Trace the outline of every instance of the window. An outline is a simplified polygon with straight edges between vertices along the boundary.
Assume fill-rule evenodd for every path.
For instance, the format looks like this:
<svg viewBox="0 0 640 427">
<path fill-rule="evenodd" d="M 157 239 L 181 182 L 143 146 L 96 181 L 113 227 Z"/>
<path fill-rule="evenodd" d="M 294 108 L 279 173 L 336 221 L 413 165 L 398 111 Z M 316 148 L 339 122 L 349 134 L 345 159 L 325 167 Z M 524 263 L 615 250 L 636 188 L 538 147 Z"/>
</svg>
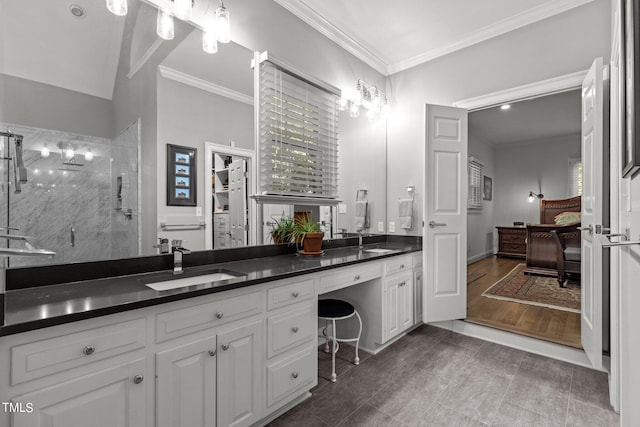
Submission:
<svg viewBox="0 0 640 427">
<path fill-rule="evenodd" d="M 483 166 L 475 157 L 469 157 L 468 166 L 468 194 L 467 207 L 470 209 L 482 209 L 482 199 L 483 185 L 482 181 L 483 173 Z"/>
<path fill-rule="evenodd" d="M 582 195 L 582 161 L 578 157 L 573 159 L 569 159 L 568 168 L 569 177 L 568 178 L 568 197 L 573 197 L 578 195 Z"/>
<path fill-rule="evenodd" d="M 260 194 L 285 198 L 296 197 L 314 198 L 322 200 L 337 199 L 338 137 L 338 116 L 337 103 L 341 91 L 326 84 L 292 71 L 271 56 L 263 53 L 260 59 L 258 100 L 258 184 Z"/>
</svg>

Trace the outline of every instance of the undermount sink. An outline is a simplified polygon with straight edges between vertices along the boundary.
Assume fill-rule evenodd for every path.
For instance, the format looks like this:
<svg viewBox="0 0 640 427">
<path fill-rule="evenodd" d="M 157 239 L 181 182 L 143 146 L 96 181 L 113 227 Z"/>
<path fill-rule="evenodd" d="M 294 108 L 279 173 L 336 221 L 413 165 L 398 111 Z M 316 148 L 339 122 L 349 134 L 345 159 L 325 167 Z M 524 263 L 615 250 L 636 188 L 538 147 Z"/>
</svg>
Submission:
<svg viewBox="0 0 640 427">
<path fill-rule="evenodd" d="M 243 276 L 245 275 L 229 271 L 225 271 L 223 272 L 218 272 L 190 277 L 180 278 L 144 284 L 148 287 L 157 291 L 163 291 L 203 284 L 221 282 Z"/>
<path fill-rule="evenodd" d="M 386 253 L 394 251 L 391 249 L 373 248 L 375 249 L 368 249 L 363 252 L 377 253 L 381 254 L 382 253 Z"/>
</svg>

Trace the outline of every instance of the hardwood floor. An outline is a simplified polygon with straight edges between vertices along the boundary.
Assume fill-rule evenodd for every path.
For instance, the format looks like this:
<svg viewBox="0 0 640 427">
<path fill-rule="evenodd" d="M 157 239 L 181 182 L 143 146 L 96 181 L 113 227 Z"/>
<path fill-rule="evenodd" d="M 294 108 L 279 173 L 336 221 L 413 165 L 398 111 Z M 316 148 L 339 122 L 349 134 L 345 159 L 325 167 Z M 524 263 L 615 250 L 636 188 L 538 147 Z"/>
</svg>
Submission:
<svg viewBox="0 0 640 427">
<path fill-rule="evenodd" d="M 520 259 L 504 258 L 493 256 L 466 266 L 469 272 L 485 274 L 467 286 L 467 321 L 561 344 L 581 349 L 580 334 L 581 321 L 579 313 L 575 313 L 531 305 L 482 297 L 481 294 L 498 280 L 509 272 L 518 264 L 524 261 Z"/>
</svg>

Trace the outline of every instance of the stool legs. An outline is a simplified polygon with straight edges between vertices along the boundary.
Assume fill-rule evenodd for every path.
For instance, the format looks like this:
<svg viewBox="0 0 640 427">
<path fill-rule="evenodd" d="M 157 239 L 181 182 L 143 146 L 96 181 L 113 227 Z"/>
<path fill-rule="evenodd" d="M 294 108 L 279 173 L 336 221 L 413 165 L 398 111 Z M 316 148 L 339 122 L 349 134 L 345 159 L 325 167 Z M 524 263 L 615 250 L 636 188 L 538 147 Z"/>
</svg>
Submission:
<svg viewBox="0 0 640 427">
<path fill-rule="evenodd" d="M 335 369 L 335 356 L 337 349 L 336 329 L 336 323 L 334 318 L 332 321 L 332 339 L 333 337 L 332 346 L 332 369 L 331 380 L 332 382 L 336 382 L 337 377 Z"/>
<path fill-rule="evenodd" d="M 359 365 L 360 360 L 359 355 L 359 342 L 362 331 L 362 320 L 356 309 L 354 313 L 347 317 L 341 318 L 323 318 L 325 321 L 325 327 L 323 328 L 322 335 L 325 341 L 324 348 L 325 353 L 329 353 L 331 351 L 332 361 L 332 365 L 331 382 L 336 382 L 337 378 L 335 358 L 336 354 L 339 349 L 339 342 L 355 342 L 355 352 L 354 365 Z M 357 317 L 359 324 L 358 337 L 346 339 L 338 339 L 336 329 L 336 320 L 344 320 L 344 319 L 352 316 L 353 314 Z M 329 333 L 329 320 L 331 320 L 331 333 Z M 329 348 L 329 341 L 331 341 L 331 350 Z"/>
<path fill-rule="evenodd" d="M 357 338 L 355 342 L 356 342 L 355 349 L 355 356 L 354 363 L 355 365 L 359 365 L 359 361 L 360 361 L 358 353 L 359 342 L 360 336 L 361 338 L 362 326 L 362 321 L 360 316 L 357 310 L 354 310 L 359 322 L 359 330 Z"/>
</svg>

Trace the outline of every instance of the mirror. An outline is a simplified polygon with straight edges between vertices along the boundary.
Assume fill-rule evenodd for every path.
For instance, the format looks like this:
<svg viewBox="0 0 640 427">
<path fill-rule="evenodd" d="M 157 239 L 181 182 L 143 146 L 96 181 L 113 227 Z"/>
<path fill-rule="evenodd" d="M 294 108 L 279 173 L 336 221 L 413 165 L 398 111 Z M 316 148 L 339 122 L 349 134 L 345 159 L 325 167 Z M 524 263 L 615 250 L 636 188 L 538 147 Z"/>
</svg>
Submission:
<svg viewBox="0 0 640 427">
<path fill-rule="evenodd" d="M 142 2 L 130 1 L 127 17 L 117 17 L 108 12 L 102 0 L 76 1 L 79 9 L 62 0 L 25 0 L 3 3 L 0 24 L 0 130 L 23 135 L 24 162 L 28 179 L 16 194 L 12 160 L 1 160 L 0 227 L 20 229 L 7 232 L 29 237 L 29 245 L 57 252 L 54 257 L 10 257 L 10 267 L 97 260 L 157 254 L 158 237 L 183 240 L 184 247 L 194 250 L 223 247 L 214 245 L 216 201 L 211 193 L 215 174 L 215 153 L 225 154 L 225 149 L 250 161 L 254 151 L 253 72 L 250 66 L 254 51 L 235 43 L 221 44 L 216 55 L 203 53 L 200 32 L 189 25 L 176 20 L 174 41 L 161 41 L 155 34 L 156 9 Z M 340 196 L 344 201 L 342 209 L 315 208 L 314 215 L 335 229 L 353 233 L 356 190 L 367 189 L 370 198 L 371 232 L 386 221 L 386 143 L 384 123 L 370 123 L 363 117 L 354 120 L 344 111 L 340 117 Z M 166 144 L 197 148 L 197 207 L 179 207 L 166 205 L 167 171 Z M 2 138 L 3 157 L 15 157 L 15 144 L 11 138 Z M 281 207 L 264 206 L 264 224 L 281 211 Z M 258 243 L 269 234 L 257 228 L 253 237 L 247 237 L 247 243 Z M 24 248 L 24 240 L 1 240 L 12 248 Z M 313 210 L 302 207 L 289 207 L 290 212 Z M 249 210 L 250 222 L 258 212 Z"/>
</svg>

